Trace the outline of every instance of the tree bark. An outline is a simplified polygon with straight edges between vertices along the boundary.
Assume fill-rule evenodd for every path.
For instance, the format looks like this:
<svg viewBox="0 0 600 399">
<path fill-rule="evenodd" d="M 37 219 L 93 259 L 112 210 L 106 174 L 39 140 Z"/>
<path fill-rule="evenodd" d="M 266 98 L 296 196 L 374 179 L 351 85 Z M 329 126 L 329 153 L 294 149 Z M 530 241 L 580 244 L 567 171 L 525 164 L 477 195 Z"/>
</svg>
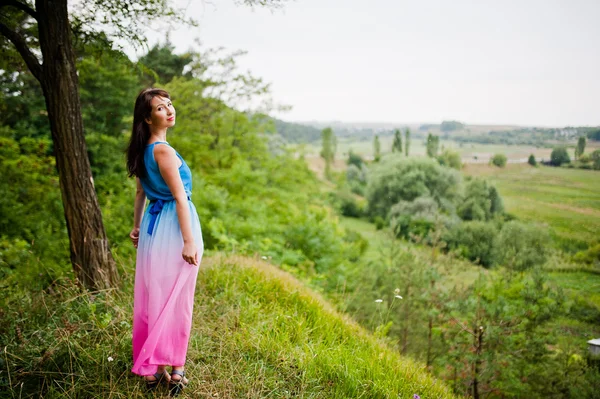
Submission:
<svg viewBox="0 0 600 399">
<path fill-rule="evenodd" d="M 70 242 L 70 257 L 76 276 L 81 284 L 92 291 L 114 286 L 117 281 L 116 266 L 109 247 L 95 190 L 83 132 L 83 127 L 74 54 L 71 41 L 71 36 L 66 0 L 36 0 L 36 11 L 38 18 L 39 40 L 43 58 L 40 82 L 44 93 L 53 140 L 65 216 Z"/>
</svg>

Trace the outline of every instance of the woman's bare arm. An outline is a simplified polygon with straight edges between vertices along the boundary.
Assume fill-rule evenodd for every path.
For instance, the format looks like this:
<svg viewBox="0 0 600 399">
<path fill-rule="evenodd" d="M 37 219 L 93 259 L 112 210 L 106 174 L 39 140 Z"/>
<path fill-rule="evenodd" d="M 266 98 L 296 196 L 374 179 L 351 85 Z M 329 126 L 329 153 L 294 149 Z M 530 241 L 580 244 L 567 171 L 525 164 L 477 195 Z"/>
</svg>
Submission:
<svg viewBox="0 0 600 399">
<path fill-rule="evenodd" d="M 130 234 L 134 247 L 137 248 L 139 239 L 139 233 L 141 221 L 143 214 L 145 206 L 146 201 L 146 197 L 145 192 L 139 178 L 136 178 L 136 193 L 134 205 L 134 225 L 132 230 Z"/>
<path fill-rule="evenodd" d="M 154 156 L 159 168 L 161 175 L 168 186 L 176 202 L 176 208 L 184 245 L 182 256 L 188 263 L 198 266 L 199 262 L 198 258 L 198 254 L 192 230 L 191 217 L 187 196 L 183 183 L 179 174 L 180 159 L 177 156 L 173 148 L 167 145 L 156 145 L 154 148 Z"/>
</svg>

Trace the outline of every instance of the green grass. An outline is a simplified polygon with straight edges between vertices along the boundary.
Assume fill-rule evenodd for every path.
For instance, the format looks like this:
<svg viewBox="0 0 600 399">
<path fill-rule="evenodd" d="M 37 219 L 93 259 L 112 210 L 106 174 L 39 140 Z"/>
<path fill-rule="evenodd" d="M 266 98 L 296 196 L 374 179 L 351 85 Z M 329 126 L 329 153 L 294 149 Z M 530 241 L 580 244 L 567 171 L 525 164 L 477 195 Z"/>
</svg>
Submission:
<svg viewBox="0 0 600 399">
<path fill-rule="evenodd" d="M 568 299 L 568 305 L 570 309 L 568 316 L 561 317 L 553 321 L 546 327 L 549 332 L 556 334 L 560 347 L 577 347 L 582 353 L 588 340 L 600 337 L 600 297 L 600 275 L 583 272 L 554 272 L 547 275 L 550 284 L 563 289 Z"/>
<path fill-rule="evenodd" d="M 191 381 L 184 397 L 209 398 L 412 398 L 415 393 L 424 398 L 451 398 L 450 390 L 423 371 L 423 365 L 402 357 L 348 318 L 337 312 L 316 294 L 290 275 L 264 262 L 243 257 L 223 258 L 217 256 L 204 259 L 198 282 L 187 368 Z M 33 398 L 73 398 L 77 397 L 134 398 L 145 397 L 140 379 L 131 374 L 131 281 L 127 281 L 124 289 L 105 292 L 93 298 L 80 292 L 70 280 L 65 280 L 49 292 L 25 295 L 15 299 L 0 313 L 1 339 L 5 346 L 1 361 L 0 388 L 4 397 Z"/>
<path fill-rule="evenodd" d="M 583 249 L 593 242 L 597 242 L 600 230 L 600 172 L 587 170 L 545 167 L 541 166 L 536 168 L 526 165 L 510 165 L 505 168 L 497 168 L 484 165 L 470 165 L 463 170 L 468 175 L 484 177 L 496 185 L 504 201 L 506 210 L 520 219 L 526 221 L 548 224 L 554 232 L 561 246 L 565 249 Z"/>
</svg>

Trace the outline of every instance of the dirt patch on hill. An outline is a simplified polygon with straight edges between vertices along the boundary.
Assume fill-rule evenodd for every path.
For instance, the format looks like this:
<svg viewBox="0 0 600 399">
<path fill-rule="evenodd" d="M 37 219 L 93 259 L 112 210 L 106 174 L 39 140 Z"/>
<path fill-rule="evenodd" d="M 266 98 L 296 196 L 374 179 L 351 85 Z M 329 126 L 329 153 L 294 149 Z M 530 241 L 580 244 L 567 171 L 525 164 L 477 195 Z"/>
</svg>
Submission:
<svg viewBox="0 0 600 399">
<path fill-rule="evenodd" d="M 555 203 L 548 203 L 548 205 L 554 208 L 565 210 L 582 214 L 591 216 L 600 217 L 600 211 L 592 208 L 581 208 L 573 206 L 567 204 Z"/>
</svg>

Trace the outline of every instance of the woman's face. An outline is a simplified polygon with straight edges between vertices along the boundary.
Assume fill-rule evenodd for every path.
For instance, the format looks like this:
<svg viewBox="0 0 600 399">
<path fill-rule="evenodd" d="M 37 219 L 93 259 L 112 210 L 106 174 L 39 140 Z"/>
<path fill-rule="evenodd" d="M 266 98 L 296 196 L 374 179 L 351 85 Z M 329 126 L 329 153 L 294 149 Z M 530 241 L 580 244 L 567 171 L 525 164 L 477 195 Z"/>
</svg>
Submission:
<svg viewBox="0 0 600 399">
<path fill-rule="evenodd" d="M 176 113 L 174 108 L 169 98 L 158 96 L 152 97 L 151 104 L 152 108 L 150 118 L 147 118 L 146 121 L 151 127 L 159 129 L 162 128 L 166 128 L 174 126 Z"/>
</svg>

